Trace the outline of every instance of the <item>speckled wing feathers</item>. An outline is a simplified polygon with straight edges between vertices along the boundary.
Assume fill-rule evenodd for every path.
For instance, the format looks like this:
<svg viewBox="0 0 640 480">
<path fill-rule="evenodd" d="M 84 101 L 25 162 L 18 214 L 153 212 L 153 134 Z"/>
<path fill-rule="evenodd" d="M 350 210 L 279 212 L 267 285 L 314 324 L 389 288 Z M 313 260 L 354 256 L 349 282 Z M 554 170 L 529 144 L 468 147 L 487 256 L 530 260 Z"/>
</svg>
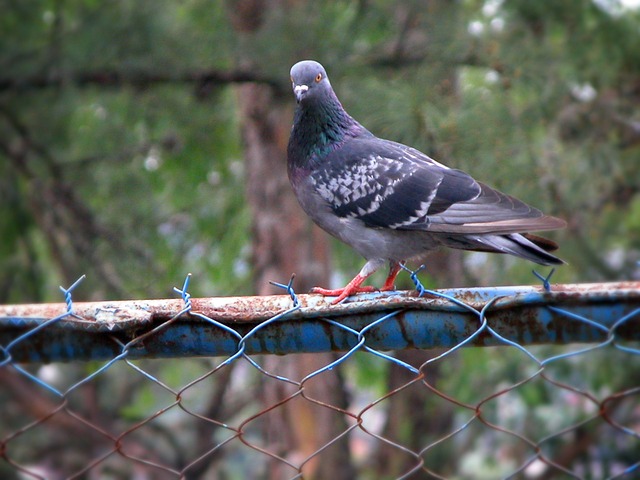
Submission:
<svg viewBox="0 0 640 480">
<path fill-rule="evenodd" d="M 369 137 L 350 141 L 327 156 L 322 164 L 311 175 L 312 182 L 317 192 L 330 206 L 337 216 L 357 218 L 370 227 L 403 230 L 424 230 L 449 233 L 478 233 L 517 232 L 525 229 L 538 230 L 557 228 L 559 223 L 547 220 L 541 212 L 514 198 L 492 189 L 476 181 L 466 173 L 445 167 L 416 150 L 394 142 Z"/>
</svg>

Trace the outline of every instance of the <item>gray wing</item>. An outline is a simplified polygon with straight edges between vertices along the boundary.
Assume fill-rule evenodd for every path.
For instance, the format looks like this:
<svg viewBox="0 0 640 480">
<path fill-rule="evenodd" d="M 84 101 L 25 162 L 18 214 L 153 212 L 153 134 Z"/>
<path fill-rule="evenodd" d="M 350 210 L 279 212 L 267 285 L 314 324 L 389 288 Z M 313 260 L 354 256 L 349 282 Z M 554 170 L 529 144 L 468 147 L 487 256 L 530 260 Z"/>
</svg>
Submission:
<svg viewBox="0 0 640 480">
<path fill-rule="evenodd" d="M 426 155 L 407 146 L 373 137 L 350 140 L 339 149 L 329 154 L 311 176 L 315 190 L 328 204 L 337 216 L 359 219 L 369 227 L 405 230 L 425 230 L 435 232 L 462 234 L 467 233 L 505 233 L 554 229 L 564 226 L 564 222 L 557 218 L 546 216 L 540 211 L 511 196 L 502 193 L 474 180 L 471 176 L 459 170 L 451 169 L 433 160 Z"/>
</svg>

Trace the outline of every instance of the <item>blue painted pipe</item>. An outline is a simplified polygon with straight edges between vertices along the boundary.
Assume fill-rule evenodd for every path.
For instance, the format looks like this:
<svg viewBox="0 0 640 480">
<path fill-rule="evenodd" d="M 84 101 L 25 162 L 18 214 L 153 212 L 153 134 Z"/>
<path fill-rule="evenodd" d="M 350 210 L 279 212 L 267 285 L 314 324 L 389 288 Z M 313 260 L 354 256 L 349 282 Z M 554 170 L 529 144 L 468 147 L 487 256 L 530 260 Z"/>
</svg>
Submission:
<svg viewBox="0 0 640 480">
<path fill-rule="evenodd" d="M 505 344 L 501 337 L 521 345 L 605 342 L 612 335 L 617 342 L 640 342 L 640 281 L 581 285 L 553 285 L 550 293 L 539 287 L 508 287 L 440 290 L 437 297 L 418 298 L 413 291 L 359 295 L 348 302 L 332 307 L 329 299 L 316 295 L 299 295 L 300 308 L 293 309 L 291 299 L 287 296 L 192 299 L 192 313 L 180 313 L 185 304 L 178 300 L 77 303 L 73 305 L 74 315 L 66 314 L 67 304 L 0 306 L 0 365 L 9 362 L 43 362 L 111 359 L 126 350 L 129 359 L 198 356 L 232 356 L 242 347 L 247 354 L 285 354 L 307 352 L 347 351 L 359 342 L 358 332 L 364 331 L 365 345 L 377 350 L 451 348 L 467 340 L 467 346 L 492 346 Z"/>
</svg>

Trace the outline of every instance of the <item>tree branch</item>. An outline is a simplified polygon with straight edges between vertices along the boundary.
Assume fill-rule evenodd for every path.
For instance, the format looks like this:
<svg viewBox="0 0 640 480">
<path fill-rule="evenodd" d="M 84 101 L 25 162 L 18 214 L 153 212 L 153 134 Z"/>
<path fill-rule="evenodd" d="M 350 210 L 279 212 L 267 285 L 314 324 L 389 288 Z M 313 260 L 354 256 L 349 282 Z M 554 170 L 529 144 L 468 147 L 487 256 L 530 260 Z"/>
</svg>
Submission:
<svg viewBox="0 0 640 480">
<path fill-rule="evenodd" d="M 257 83 L 269 85 L 279 92 L 286 88 L 283 83 L 254 71 L 233 70 L 229 71 L 212 69 L 200 71 L 193 71 L 174 74 L 168 72 L 124 71 L 106 69 L 100 70 L 81 71 L 55 75 L 41 74 L 19 78 L 5 77 L 0 77 L 0 92 L 9 91 L 23 91 L 38 90 L 58 87 L 69 84 L 82 88 L 90 86 L 95 86 L 119 88 L 125 86 L 132 86 L 141 89 L 160 84 L 194 84 L 197 94 L 207 93 L 213 86 L 243 83 Z"/>
</svg>

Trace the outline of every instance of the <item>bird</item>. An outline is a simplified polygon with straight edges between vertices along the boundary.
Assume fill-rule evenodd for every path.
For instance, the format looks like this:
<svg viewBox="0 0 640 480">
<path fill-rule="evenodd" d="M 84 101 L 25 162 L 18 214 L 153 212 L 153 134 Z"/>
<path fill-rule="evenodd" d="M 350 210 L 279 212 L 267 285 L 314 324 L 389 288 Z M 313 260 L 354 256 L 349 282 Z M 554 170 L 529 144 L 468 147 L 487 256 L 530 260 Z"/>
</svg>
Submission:
<svg viewBox="0 0 640 480">
<path fill-rule="evenodd" d="M 367 278 L 388 262 L 388 275 L 380 291 L 394 290 L 396 278 L 405 262 L 419 260 L 440 247 L 476 251 L 509 254 L 543 265 L 560 265 L 566 262 L 548 252 L 559 248 L 555 242 L 528 232 L 559 229 L 567 226 L 564 220 L 548 215 L 516 198 L 479 182 L 463 171 L 446 166 L 418 150 L 406 145 L 377 137 L 346 112 L 333 89 L 324 67 L 314 60 L 304 60 L 293 65 L 289 73 L 296 104 L 287 151 L 287 170 L 289 181 L 302 209 L 322 229 L 355 249 L 367 261 L 359 272 L 344 288 L 334 289 L 315 287 L 310 292 L 337 297 L 332 303 L 337 304 L 356 293 L 377 291 L 374 287 L 361 285 Z"/>
</svg>

